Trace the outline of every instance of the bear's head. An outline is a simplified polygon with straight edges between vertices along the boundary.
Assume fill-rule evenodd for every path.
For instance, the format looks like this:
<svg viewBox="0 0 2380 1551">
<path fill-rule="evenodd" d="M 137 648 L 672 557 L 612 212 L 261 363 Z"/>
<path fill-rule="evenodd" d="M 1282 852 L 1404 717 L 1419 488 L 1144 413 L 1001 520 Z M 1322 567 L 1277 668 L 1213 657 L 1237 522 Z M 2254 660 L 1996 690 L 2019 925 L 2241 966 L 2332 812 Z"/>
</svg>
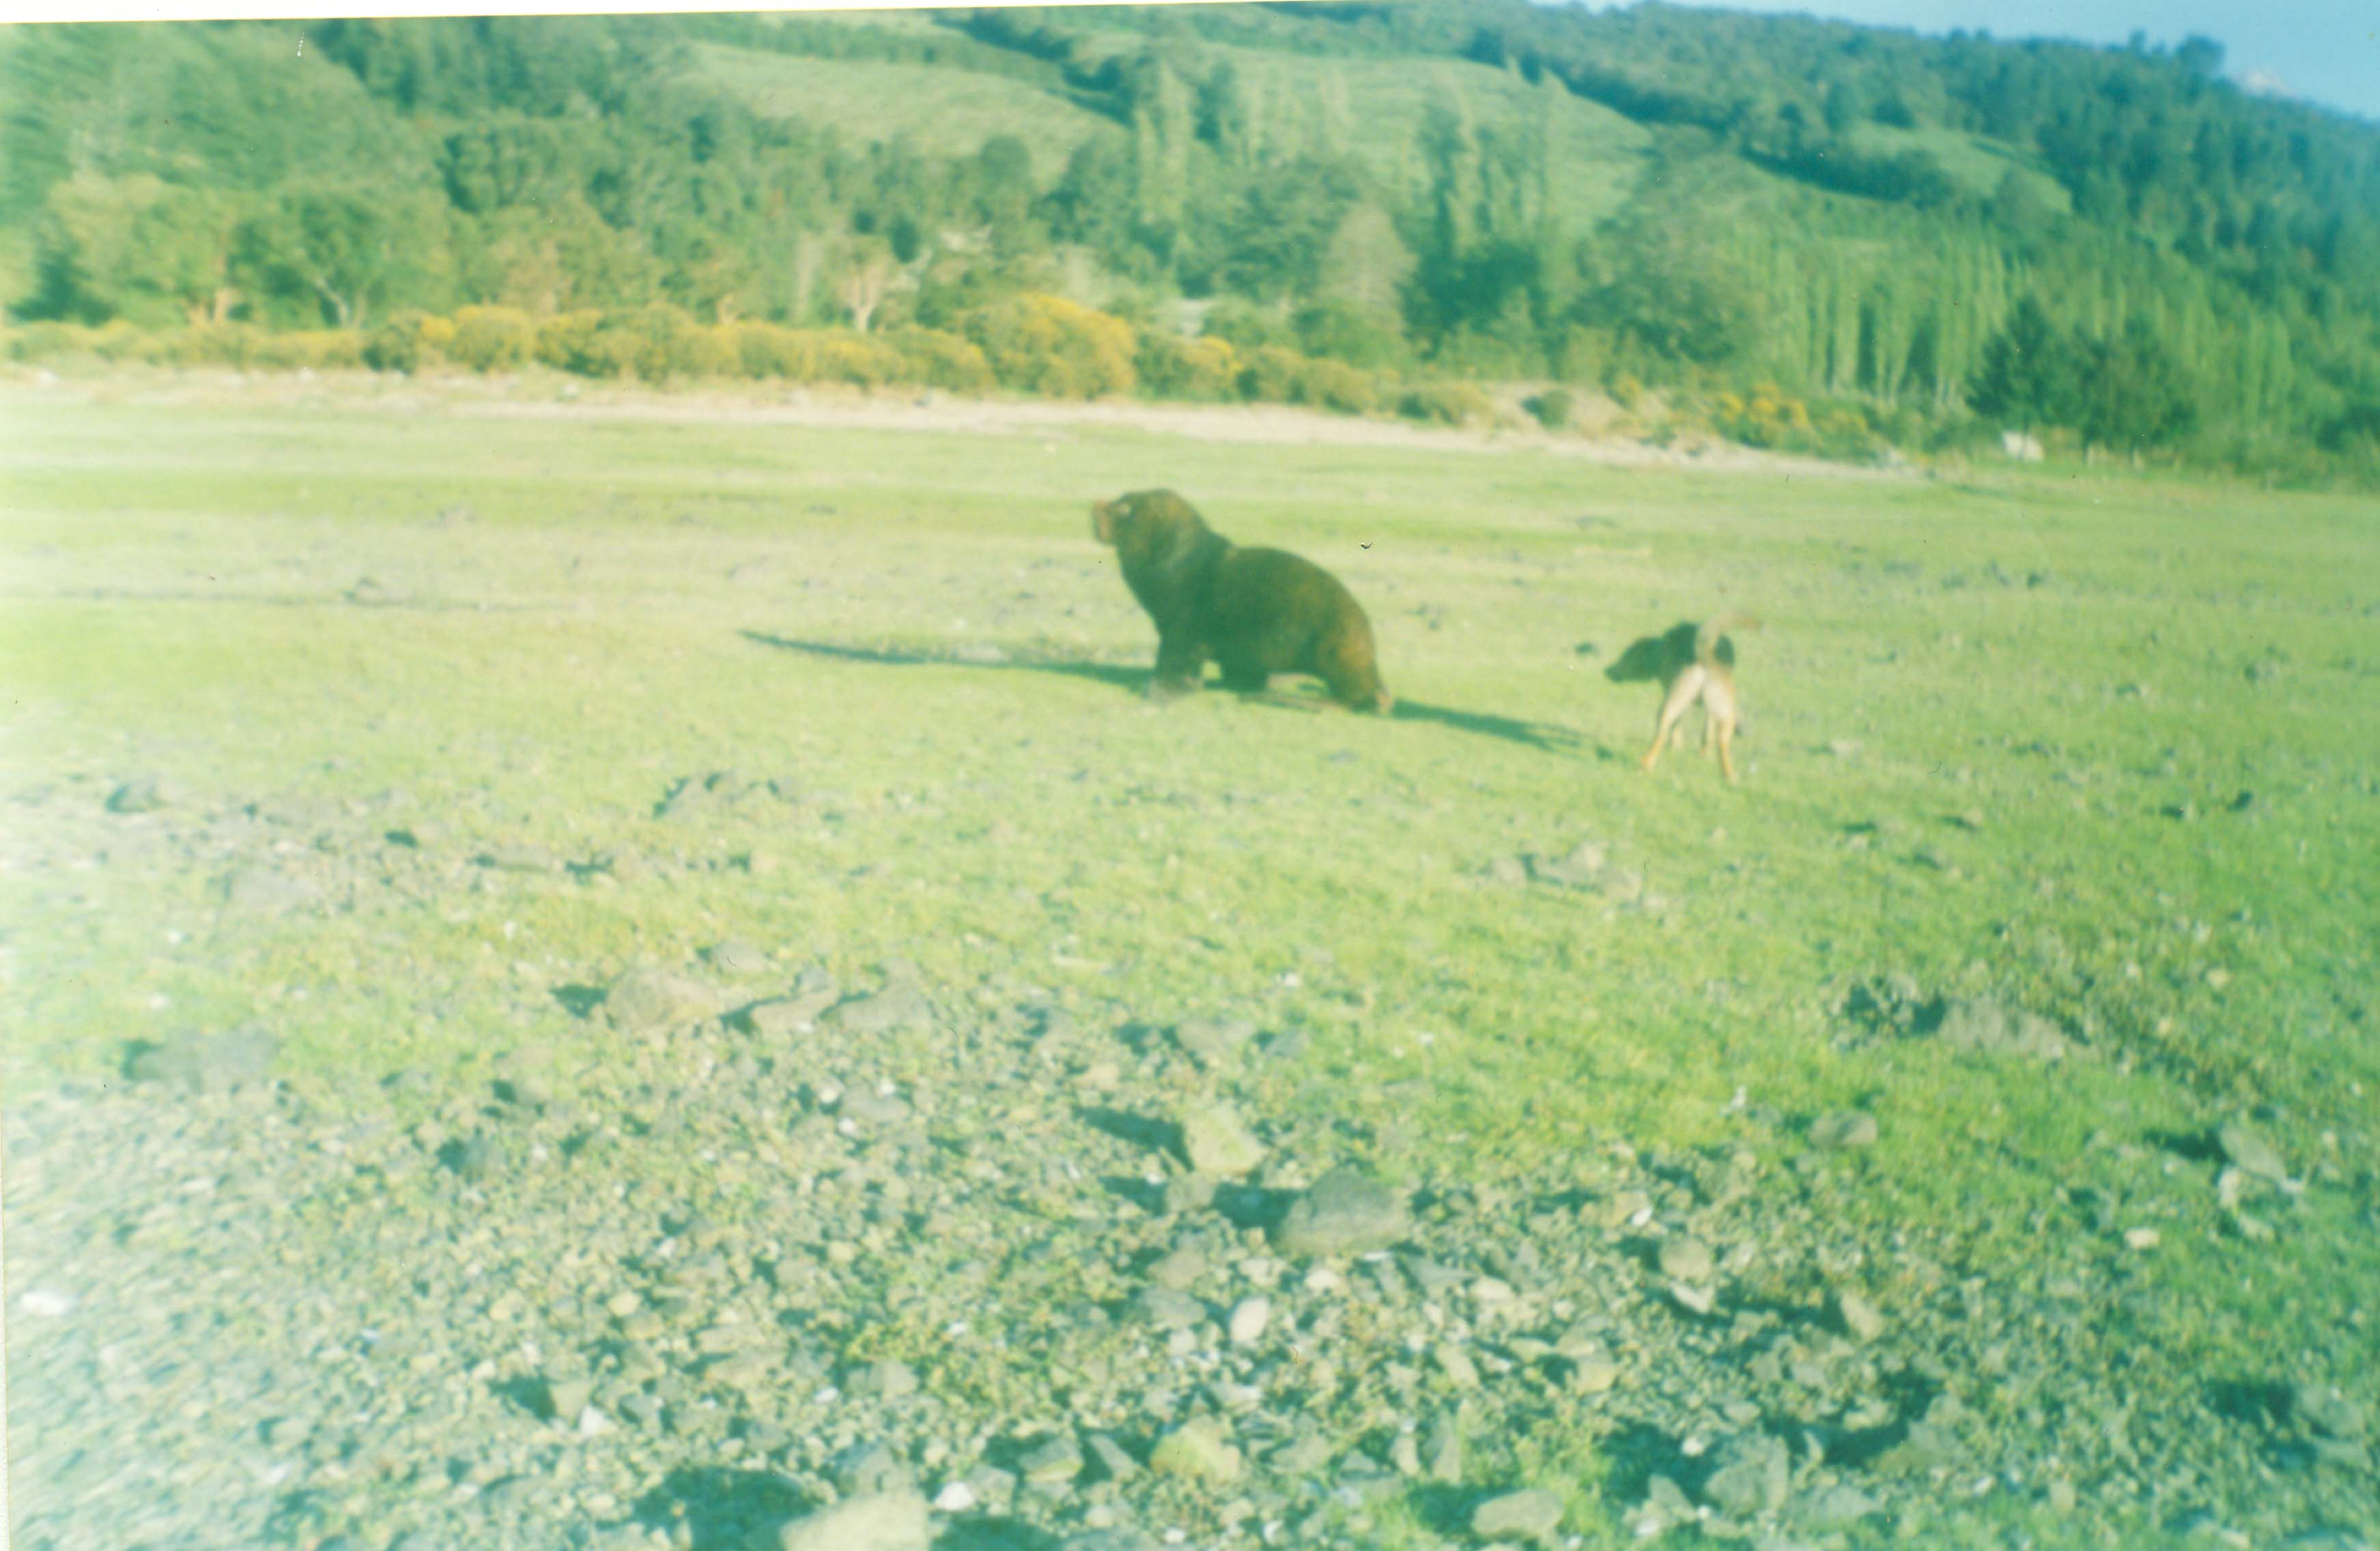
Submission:
<svg viewBox="0 0 2380 1551">
<path fill-rule="evenodd" d="M 1127 567 L 1142 564 L 1160 564 L 1193 549 L 1209 531 L 1196 510 L 1179 495 L 1164 489 L 1126 493 L 1111 501 L 1093 503 L 1094 532 L 1099 540 L 1115 548 Z"/>
</svg>

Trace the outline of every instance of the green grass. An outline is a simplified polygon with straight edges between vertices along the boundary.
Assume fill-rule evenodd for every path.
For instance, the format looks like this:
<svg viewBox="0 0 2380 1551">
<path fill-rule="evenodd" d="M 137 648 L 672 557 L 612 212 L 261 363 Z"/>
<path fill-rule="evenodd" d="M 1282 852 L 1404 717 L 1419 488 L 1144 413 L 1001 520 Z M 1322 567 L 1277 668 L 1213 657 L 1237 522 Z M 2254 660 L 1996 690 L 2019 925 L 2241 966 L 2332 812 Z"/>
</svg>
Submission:
<svg viewBox="0 0 2380 1551">
<path fill-rule="evenodd" d="M 1094 137 L 1123 133 L 1112 121 L 1026 80 L 945 66 L 858 59 L 821 59 L 700 42 L 693 47 L 693 73 L 730 91 L 758 114 L 822 124 L 868 126 L 868 139 L 888 143 L 906 136 L 920 151 L 941 155 L 970 155 L 995 136 L 1013 135 L 1024 140 L 1034 158 L 1037 177 L 1053 181 L 1076 146 Z"/>
<path fill-rule="evenodd" d="M 623 418 L 490 418 L 476 394 L 261 406 L 225 392 L 63 398 L 6 390 L 6 793 L 64 793 L 9 812 L 10 1081 L 106 1072 L 128 1038 L 262 1016 L 307 1067 L 363 1075 L 585 1036 L 548 992 L 745 935 L 859 980 L 894 953 L 941 981 L 1052 987 L 1101 1015 L 1162 1023 L 1220 1008 L 1314 1031 L 1317 1059 L 1270 1096 L 1285 1113 L 1337 1118 L 1387 1166 L 1493 1175 L 1619 1138 L 1665 1151 L 1742 1138 L 1725 1110 L 1736 1089 L 1791 1118 L 1859 1103 L 1882 1121 L 1858 1210 L 1949 1244 L 1977 1275 L 2029 1265 L 2062 1191 L 2086 1181 L 2168 1227 L 2168 1253 L 2141 1266 L 2139 1385 L 2167 1395 L 2302 1347 L 2370 1373 L 2375 1335 L 2350 1315 L 2380 1270 L 2350 1189 L 2318 1184 L 2276 1246 L 2219 1237 L 2203 1170 L 2173 1171 L 2169 1141 L 2256 1110 L 2296 1164 L 2337 1181 L 2373 1177 L 2374 815 L 2374 515 L 2368 503 L 2064 471 L 1898 480 L 1614 469 L 1542 452 L 1243 445 L 1088 426 L 1011 435 Z M 1160 482 L 1183 490 L 1232 538 L 1293 547 L 1338 571 L 1372 612 L 1399 720 L 1300 714 L 1215 696 L 1151 709 L 1125 680 L 1031 665 L 1143 666 L 1152 636 L 1087 527 L 1091 498 Z M 432 899 L 385 898 L 358 848 L 353 908 L 261 922 L 224 909 L 212 854 L 153 848 L 97 806 L 115 782 L 152 771 L 178 786 L 180 814 L 313 803 L 341 834 L 435 817 L 461 849 L 534 842 L 572 859 L 624 851 L 697 864 L 612 889 L 485 877 Z M 1633 766 L 1653 699 L 1596 672 L 1630 637 L 1729 605 L 1764 618 L 1741 645 L 1747 780 L 1730 791 L 1690 751 L 1648 778 Z M 1962 1057 L 1923 1040 L 1853 1040 L 1833 1008 L 1852 986 L 1896 970 L 1941 993 L 1994 996 L 2058 1020 L 2089 1051 L 2057 1072 Z M 1495 859 L 1589 839 L 1645 875 L 1660 908 L 1617 914 L 1588 895 L 1488 880 Z M 670 782 L 725 767 L 799 789 L 798 806 L 688 823 L 652 816 Z M 936 654 L 989 643 L 1011 666 L 862 661 L 781 643 Z M 369 576 L 389 605 L 347 600 Z"/>
</svg>

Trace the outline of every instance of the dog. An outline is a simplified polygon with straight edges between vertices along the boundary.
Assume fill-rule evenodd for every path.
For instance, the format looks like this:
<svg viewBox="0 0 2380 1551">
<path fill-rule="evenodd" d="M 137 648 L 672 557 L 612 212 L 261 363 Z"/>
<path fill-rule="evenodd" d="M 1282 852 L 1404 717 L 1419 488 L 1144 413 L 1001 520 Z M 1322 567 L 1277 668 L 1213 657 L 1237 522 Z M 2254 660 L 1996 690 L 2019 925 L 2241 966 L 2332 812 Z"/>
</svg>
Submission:
<svg viewBox="0 0 2380 1551">
<path fill-rule="evenodd" d="M 1730 746 L 1741 718 L 1733 680 L 1735 651 L 1729 631 L 1757 628 L 1758 622 L 1747 615 L 1730 611 L 1701 624 L 1681 623 L 1666 632 L 1634 640 L 1604 673 L 1612 683 L 1658 682 L 1664 688 L 1654 736 L 1640 763 L 1648 773 L 1655 769 L 1663 745 L 1682 741 L 1682 717 L 1698 700 L 1704 708 L 1703 748 L 1715 746 L 1724 779 L 1731 785 L 1738 781 Z"/>
</svg>

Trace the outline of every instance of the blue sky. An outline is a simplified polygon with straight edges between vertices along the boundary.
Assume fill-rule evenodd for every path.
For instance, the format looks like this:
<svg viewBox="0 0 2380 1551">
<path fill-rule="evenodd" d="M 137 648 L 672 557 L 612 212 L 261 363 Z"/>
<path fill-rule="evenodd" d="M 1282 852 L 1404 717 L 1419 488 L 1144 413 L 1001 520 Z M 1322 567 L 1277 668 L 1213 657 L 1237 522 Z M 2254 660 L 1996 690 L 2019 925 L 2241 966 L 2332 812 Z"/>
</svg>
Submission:
<svg viewBox="0 0 2380 1551">
<path fill-rule="evenodd" d="M 1988 30 L 1996 38 L 2059 37 L 2102 43 L 2123 43 L 2136 29 L 2154 42 L 2173 45 L 2193 33 L 2212 38 L 2226 48 L 2228 74 L 2245 80 L 2257 76 L 2277 79 L 2291 94 L 2380 122 L 2380 0 L 1724 0 L 1723 8 L 1778 13 L 1799 13 L 1942 34 L 1954 29 Z M 1687 5 L 1717 4 L 1719 0 L 1681 0 Z"/>
</svg>

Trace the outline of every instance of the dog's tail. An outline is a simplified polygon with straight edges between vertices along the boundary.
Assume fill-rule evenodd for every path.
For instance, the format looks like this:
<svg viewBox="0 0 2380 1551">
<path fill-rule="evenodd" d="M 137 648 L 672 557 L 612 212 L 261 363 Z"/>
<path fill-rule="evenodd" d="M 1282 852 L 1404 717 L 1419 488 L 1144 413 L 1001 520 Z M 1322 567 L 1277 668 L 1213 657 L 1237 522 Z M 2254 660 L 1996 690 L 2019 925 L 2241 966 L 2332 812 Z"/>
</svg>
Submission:
<svg viewBox="0 0 2380 1551">
<path fill-rule="evenodd" d="M 1730 646 L 1727 633 L 1732 630 L 1751 630 L 1759 628 L 1759 620 L 1739 611 L 1727 611 L 1703 623 L 1697 627 L 1694 643 L 1694 655 L 1697 662 L 1706 665 L 1722 660 L 1719 654 Z"/>
</svg>

